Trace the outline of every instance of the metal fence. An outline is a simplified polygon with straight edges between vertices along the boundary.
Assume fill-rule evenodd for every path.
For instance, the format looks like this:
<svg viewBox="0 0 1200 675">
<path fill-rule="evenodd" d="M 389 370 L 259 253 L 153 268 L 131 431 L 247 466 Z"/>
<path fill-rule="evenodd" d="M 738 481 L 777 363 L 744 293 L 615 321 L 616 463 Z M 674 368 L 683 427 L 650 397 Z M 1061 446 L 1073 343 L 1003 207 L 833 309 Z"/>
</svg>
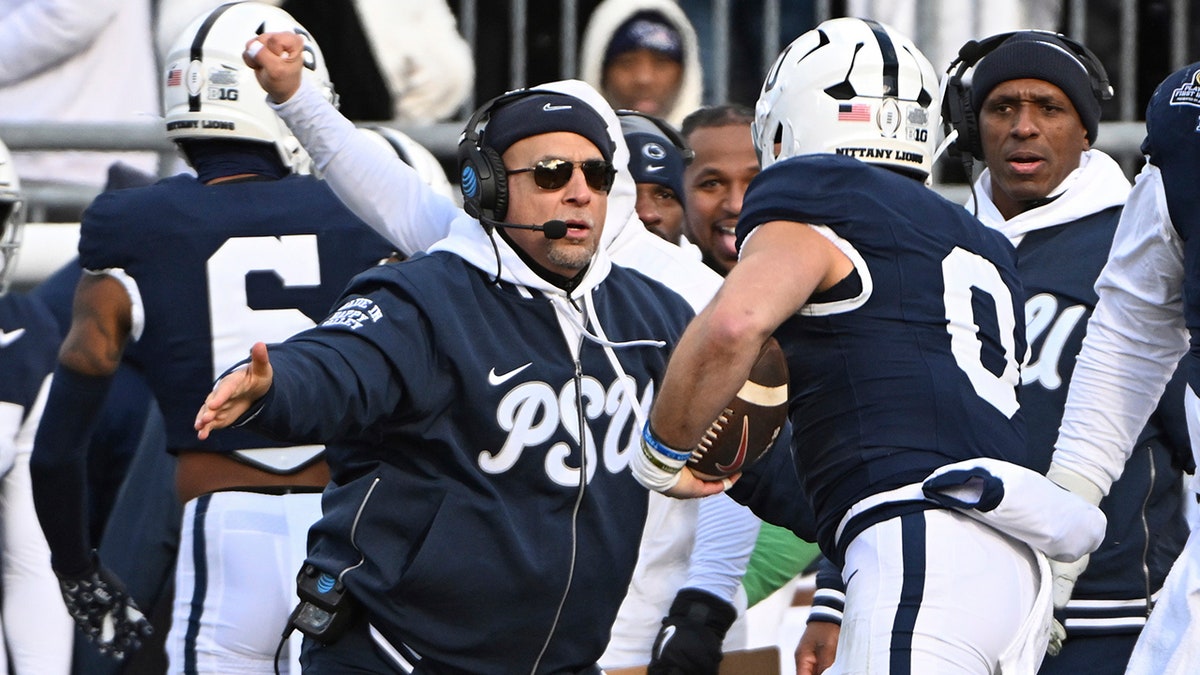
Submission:
<svg viewBox="0 0 1200 675">
<path fill-rule="evenodd" d="M 1192 21 L 1193 0 L 1062 0 L 1062 24 L 1059 28 L 1088 44 L 1103 43 L 1108 49 L 1101 55 L 1117 92 L 1101 126 L 1098 147 L 1118 157 L 1131 175 L 1140 163 L 1138 148 L 1145 131 L 1139 117 L 1148 91 L 1142 79 L 1157 79 L 1199 57 L 1196 53 L 1197 28 Z M 730 100 L 733 56 L 747 53 L 745 45 L 735 43 L 736 23 L 753 14 L 762 32 L 752 47 L 765 74 L 788 35 L 783 34 L 781 26 L 796 24 L 797 12 L 805 12 L 800 22 L 810 24 L 845 12 L 846 3 L 830 0 L 701 0 L 711 24 L 700 38 L 710 37 L 704 48 L 706 73 L 705 104 Z M 577 50 L 581 29 L 597 0 L 561 0 L 538 3 L 534 0 L 507 0 L 507 26 L 487 25 L 488 37 L 494 37 L 497 28 L 507 33 L 507 82 L 494 83 L 501 91 L 530 84 L 529 47 L 533 41 L 557 43 L 558 68 L 555 79 L 578 76 Z M 0 123 L 0 135 L 12 150 L 149 150 L 162 153 L 164 168 L 177 166 L 172 144 L 165 139 L 160 121 L 145 119 L 133 122 L 93 124 Z M 448 163 L 453 156 L 462 121 L 476 103 L 477 93 L 464 104 L 456 119 L 427 126 L 396 125 Z M 912 38 L 920 46 L 936 38 L 946 11 L 955 11 L 973 0 L 917 0 L 914 5 L 917 15 Z M 96 190 L 63 186 L 40 186 L 27 189 L 33 221 L 46 206 L 84 207 L 94 196 Z M 500 0 L 450 0 L 464 37 L 476 48 L 477 61 L 495 56 L 481 52 L 481 9 L 495 11 Z M 938 186 L 959 197 L 963 186 Z M 1146 62 L 1152 62 L 1161 72 L 1146 74 Z"/>
</svg>

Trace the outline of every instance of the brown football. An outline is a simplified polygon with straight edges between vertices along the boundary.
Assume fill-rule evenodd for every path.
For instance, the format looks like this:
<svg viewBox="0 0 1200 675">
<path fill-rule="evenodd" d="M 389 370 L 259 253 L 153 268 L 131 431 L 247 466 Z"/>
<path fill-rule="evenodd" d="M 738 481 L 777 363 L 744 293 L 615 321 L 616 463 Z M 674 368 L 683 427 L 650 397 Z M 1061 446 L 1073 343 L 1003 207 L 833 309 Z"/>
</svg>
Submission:
<svg viewBox="0 0 1200 675">
<path fill-rule="evenodd" d="M 787 416 L 788 384 L 788 371 L 785 357 L 777 341 L 772 337 L 765 342 L 746 382 L 710 427 L 688 461 L 688 466 L 700 479 L 715 480 L 740 472 L 756 461 L 770 449 L 783 426 Z"/>
</svg>

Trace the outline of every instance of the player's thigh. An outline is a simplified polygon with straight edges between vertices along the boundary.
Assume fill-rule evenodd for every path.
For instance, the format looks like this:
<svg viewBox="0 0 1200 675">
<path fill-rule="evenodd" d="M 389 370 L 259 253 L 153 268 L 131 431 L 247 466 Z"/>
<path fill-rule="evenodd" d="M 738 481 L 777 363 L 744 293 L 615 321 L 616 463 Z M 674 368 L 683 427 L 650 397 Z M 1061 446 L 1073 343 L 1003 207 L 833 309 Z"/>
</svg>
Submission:
<svg viewBox="0 0 1200 675">
<path fill-rule="evenodd" d="M 866 530 L 849 545 L 842 577 L 847 581 L 845 610 L 837 660 L 831 672 L 843 675 L 863 673 L 899 675 L 942 672 L 992 674 L 1001 654 L 1012 644 L 1032 608 L 1039 578 L 1036 563 L 1028 549 L 986 526 L 951 511 L 932 510 L 890 519 Z"/>
<path fill-rule="evenodd" d="M 240 665 L 258 662 L 270 667 L 287 618 L 295 602 L 295 579 L 308 527 L 319 515 L 319 495 L 268 495 L 240 492 L 221 492 L 191 500 L 185 508 L 176 576 L 176 593 L 168 646 L 172 673 L 192 662 L 203 672 L 224 672 L 236 667 L 225 661 Z"/>
</svg>

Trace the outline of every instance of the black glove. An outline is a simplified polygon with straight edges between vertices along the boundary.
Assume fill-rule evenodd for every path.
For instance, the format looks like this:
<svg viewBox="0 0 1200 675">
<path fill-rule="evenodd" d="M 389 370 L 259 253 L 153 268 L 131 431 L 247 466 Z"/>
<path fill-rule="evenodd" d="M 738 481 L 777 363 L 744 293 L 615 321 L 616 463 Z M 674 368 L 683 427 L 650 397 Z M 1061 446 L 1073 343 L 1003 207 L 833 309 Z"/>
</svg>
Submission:
<svg viewBox="0 0 1200 675">
<path fill-rule="evenodd" d="M 686 587 L 678 592 L 652 648 L 651 660 L 646 675 L 717 675 L 722 655 L 722 643 L 729 628 L 736 618 L 736 610 L 732 605 L 707 592 Z"/>
<path fill-rule="evenodd" d="M 59 577 L 59 584 L 68 612 L 89 641 L 95 644 L 101 653 L 120 660 L 138 648 L 143 640 L 151 634 L 152 628 L 116 576 L 96 562 L 90 571 L 79 577 Z"/>
</svg>

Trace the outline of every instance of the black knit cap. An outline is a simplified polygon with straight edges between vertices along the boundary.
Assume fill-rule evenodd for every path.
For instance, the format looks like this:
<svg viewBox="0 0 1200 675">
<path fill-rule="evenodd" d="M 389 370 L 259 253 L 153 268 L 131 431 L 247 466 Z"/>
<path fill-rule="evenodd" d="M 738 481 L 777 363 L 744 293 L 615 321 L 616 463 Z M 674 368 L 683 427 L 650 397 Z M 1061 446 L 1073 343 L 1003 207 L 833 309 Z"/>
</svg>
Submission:
<svg viewBox="0 0 1200 675">
<path fill-rule="evenodd" d="M 482 134 L 482 143 L 502 154 L 517 141 L 540 134 L 556 132 L 570 132 L 585 137 L 596 146 L 605 160 L 611 162 L 615 146 L 604 119 L 587 103 L 575 97 L 555 92 L 536 92 L 502 105 L 491 114 Z"/>
<path fill-rule="evenodd" d="M 617 56 L 636 49 L 645 49 L 663 54 L 679 63 L 683 63 L 682 39 L 679 32 L 670 21 L 662 13 L 652 10 L 638 12 L 625 21 L 614 33 L 607 46 L 602 64 L 605 68 Z"/>
<path fill-rule="evenodd" d="M 1092 85 L 1092 79 L 1085 64 L 1066 44 L 1053 35 L 1037 32 L 1021 32 L 1012 36 L 987 55 L 975 66 L 972 78 L 972 108 L 979 112 L 988 94 L 1002 82 L 1026 78 L 1042 80 L 1057 86 L 1071 100 L 1086 130 L 1089 142 L 1095 144 L 1100 117 L 1100 104 Z"/>
</svg>

